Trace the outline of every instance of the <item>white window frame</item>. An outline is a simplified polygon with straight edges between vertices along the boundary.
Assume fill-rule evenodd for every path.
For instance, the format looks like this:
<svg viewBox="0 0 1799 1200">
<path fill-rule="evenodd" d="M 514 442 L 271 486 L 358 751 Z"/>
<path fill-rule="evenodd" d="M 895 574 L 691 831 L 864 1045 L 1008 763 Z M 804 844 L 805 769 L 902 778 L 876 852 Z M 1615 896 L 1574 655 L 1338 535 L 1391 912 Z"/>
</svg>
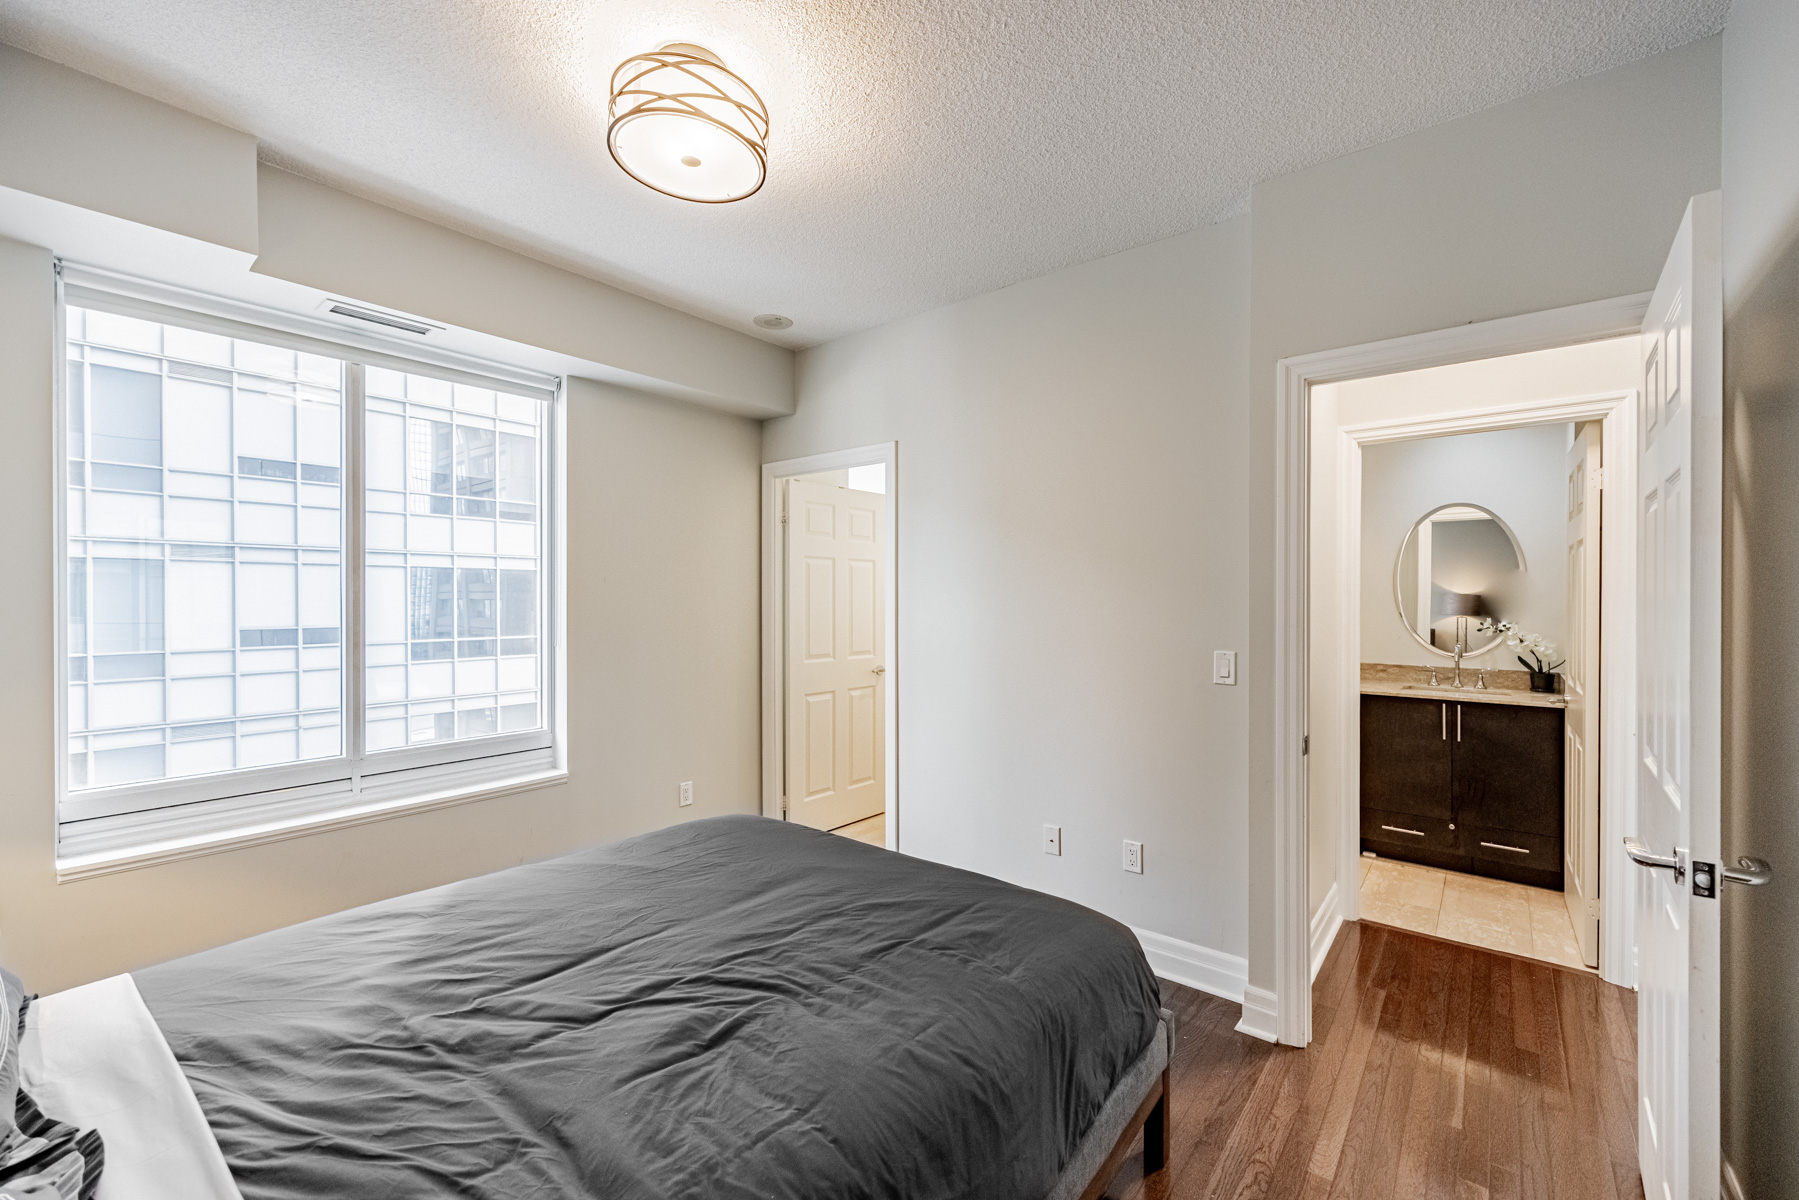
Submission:
<svg viewBox="0 0 1799 1200">
<path fill-rule="evenodd" d="M 327 322 L 59 262 L 55 314 L 55 528 L 57 559 L 55 591 L 57 872 L 64 880 L 391 816 L 397 811 L 438 807 L 554 784 L 566 779 L 564 707 L 565 682 L 563 429 L 565 389 L 561 378 L 337 326 Z M 333 357 L 344 362 L 340 543 L 344 613 L 342 641 L 342 753 L 332 758 L 69 791 L 68 505 L 70 480 L 65 311 L 70 304 Z M 364 746 L 363 544 L 365 492 L 363 484 L 364 375 L 371 365 L 525 395 L 542 401 L 539 528 L 540 730 L 369 751 Z"/>
</svg>

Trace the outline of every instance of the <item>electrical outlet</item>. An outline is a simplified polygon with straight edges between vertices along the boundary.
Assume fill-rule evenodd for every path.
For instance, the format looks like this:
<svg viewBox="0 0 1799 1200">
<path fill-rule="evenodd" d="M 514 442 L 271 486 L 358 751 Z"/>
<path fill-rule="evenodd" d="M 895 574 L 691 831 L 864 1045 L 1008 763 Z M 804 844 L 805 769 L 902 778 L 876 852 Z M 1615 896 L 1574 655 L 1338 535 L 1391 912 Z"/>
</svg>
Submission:
<svg viewBox="0 0 1799 1200">
<path fill-rule="evenodd" d="M 1219 685 L 1229 685 L 1234 686 L 1237 682 L 1236 651 L 1218 650 L 1213 653 L 1213 672 L 1212 683 Z"/>
<path fill-rule="evenodd" d="M 1140 874 L 1144 873 L 1143 860 L 1143 847 L 1141 841 L 1125 840 L 1123 844 L 1123 869 L 1128 872 Z"/>
<path fill-rule="evenodd" d="M 693 783 L 689 781 L 679 783 L 679 791 L 678 806 L 690 806 L 693 802 Z"/>
<path fill-rule="evenodd" d="M 1045 824 L 1043 828 L 1043 850 L 1046 855 L 1061 856 L 1061 826 Z"/>
</svg>

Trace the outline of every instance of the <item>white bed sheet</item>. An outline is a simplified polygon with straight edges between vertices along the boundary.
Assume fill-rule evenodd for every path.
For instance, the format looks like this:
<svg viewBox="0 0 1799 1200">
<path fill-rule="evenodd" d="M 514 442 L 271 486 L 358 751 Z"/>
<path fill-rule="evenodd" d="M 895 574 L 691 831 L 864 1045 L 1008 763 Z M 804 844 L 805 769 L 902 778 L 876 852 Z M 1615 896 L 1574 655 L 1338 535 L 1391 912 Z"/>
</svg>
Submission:
<svg viewBox="0 0 1799 1200">
<path fill-rule="evenodd" d="M 99 1130 L 105 1142 L 105 1163 L 97 1200 L 242 1200 L 223 1157 L 187 1080 L 129 975 L 121 975 L 37 999 L 29 1010 L 27 1032 L 21 1047 L 21 1082 L 50 1117 Z"/>
</svg>

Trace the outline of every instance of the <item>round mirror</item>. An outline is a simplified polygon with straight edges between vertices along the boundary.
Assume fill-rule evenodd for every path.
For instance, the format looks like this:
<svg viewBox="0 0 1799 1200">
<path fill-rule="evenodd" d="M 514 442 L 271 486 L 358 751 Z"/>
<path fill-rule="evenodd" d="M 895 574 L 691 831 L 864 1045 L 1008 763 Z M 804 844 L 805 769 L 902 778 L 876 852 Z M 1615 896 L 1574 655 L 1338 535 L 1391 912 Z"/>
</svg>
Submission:
<svg viewBox="0 0 1799 1200">
<path fill-rule="evenodd" d="M 1484 507 L 1466 503 L 1445 505 L 1429 511 L 1415 523 L 1402 543 L 1395 569 L 1395 602 L 1401 619 L 1411 636 L 1428 650 L 1452 658 L 1459 642 L 1464 657 L 1472 657 L 1493 649 L 1503 638 L 1498 632 L 1480 633 L 1481 625 L 1506 619 L 1516 607 L 1526 567 L 1523 551 L 1514 532 L 1500 517 Z"/>
</svg>

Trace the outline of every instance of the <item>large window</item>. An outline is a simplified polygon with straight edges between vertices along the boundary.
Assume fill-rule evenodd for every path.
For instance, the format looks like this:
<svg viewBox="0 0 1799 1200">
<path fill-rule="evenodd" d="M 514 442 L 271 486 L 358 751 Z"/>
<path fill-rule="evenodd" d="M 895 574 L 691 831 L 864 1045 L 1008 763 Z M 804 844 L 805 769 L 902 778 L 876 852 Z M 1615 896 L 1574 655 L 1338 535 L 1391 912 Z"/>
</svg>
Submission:
<svg viewBox="0 0 1799 1200">
<path fill-rule="evenodd" d="M 314 819 L 335 810 L 551 766 L 549 484 L 551 388 L 357 349 L 299 333 L 174 312 L 73 288 L 65 308 L 66 749 L 60 843 L 65 858 L 279 820 Z"/>
</svg>

